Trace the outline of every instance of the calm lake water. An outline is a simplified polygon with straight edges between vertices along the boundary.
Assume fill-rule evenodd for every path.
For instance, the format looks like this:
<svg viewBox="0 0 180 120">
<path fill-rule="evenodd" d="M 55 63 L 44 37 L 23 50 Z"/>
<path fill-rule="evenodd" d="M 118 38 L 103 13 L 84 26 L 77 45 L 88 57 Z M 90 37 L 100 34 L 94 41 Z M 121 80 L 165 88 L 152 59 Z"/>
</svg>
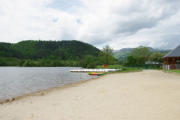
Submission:
<svg viewBox="0 0 180 120">
<path fill-rule="evenodd" d="M 0 67 L 0 100 L 1 100 L 18 96 L 25 94 L 34 92 L 51 88 L 65 85 L 66 84 L 90 79 L 95 77 L 91 76 L 90 76 L 86 73 L 75 73 L 69 72 L 69 70 L 74 69 L 80 69 L 76 67 Z"/>
</svg>

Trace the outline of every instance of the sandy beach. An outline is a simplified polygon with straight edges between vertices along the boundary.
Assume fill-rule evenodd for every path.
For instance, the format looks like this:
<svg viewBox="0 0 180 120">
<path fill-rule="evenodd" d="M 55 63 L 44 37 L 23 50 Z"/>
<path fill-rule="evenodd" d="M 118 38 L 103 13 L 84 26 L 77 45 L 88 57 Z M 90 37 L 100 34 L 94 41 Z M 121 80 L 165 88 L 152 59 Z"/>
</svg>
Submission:
<svg viewBox="0 0 180 120">
<path fill-rule="evenodd" d="M 63 87 L 50 90 L 46 91 L 36 94 L 29 95 L 21 97 L 14 101 L 8 103 L 0 104 L 0 120 L 180 120 L 180 75 L 165 73 L 161 71 L 147 70 L 141 72 L 127 73 L 118 73 L 106 75 L 100 78 L 87 81 L 75 84 L 67 85 Z"/>
</svg>

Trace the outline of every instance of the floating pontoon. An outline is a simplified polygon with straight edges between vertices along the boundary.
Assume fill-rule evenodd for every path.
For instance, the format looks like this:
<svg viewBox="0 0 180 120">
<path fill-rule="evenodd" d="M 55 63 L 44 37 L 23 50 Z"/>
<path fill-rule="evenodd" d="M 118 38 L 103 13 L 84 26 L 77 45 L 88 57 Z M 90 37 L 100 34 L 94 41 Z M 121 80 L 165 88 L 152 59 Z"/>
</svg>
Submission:
<svg viewBox="0 0 180 120">
<path fill-rule="evenodd" d="M 113 72 L 123 70 L 121 69 L 77 69 L 79 70 L 76 69 L 74 70 L 70 70 L 70 72 Z"/>
</svg>

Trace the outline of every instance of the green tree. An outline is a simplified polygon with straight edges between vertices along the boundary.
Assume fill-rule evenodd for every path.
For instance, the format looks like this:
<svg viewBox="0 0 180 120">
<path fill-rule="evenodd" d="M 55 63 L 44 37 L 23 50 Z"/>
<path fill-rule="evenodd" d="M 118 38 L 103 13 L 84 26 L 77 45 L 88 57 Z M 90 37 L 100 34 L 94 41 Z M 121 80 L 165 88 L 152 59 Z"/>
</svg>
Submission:
<svg viewBox="0 0 180 120">
<path fill-rule="evenodd" d="M 103 53 L 107 54 L 111 56 L 113 55 L 113 49 L 109 46 L 108 45 L 103 48 Z"/>
<path fill-rule="evenodd" d="M 149 48 L 142 46 L 141 46 L 137 48 L 134 48 L 132 52 L 130 54 L 131 58 L 130 56 L 128 60 L 127 58 L 127 65 L 132 65 L 132 60 L 134 60 L 133 64 L 135 65 L 133 66 L 140 66 L 144 65 L 146 61 L 148 61 L 149 58 L 151 54 L 151 50 L 150 52 Z"/>
<path fill-rule="evenodd" d="M 126 65 L 131 66 L 136 66 L 137 62 L 135 58 L 133 56 L 129 56 L 127 57 L 127 61 Z"/>
<path fill-rule="evenodd" d="M 102 64 L 106 64 L 109 65 L 114 63 L 115 59 L 113 56 L 113 50 L 114 49 L 110 48 L 108 45 L 104 47 L 100 56 L 101 56 L 101 60 Z"/>
<path fill-rule="evenodd" d="M 162 59 L 165 54 L 165 53 L 156 52 L 152 54 L 151 53 L 150 60 L 150 61 L 159 62 L 163 62 L 163 59 Z"/>
</svg>

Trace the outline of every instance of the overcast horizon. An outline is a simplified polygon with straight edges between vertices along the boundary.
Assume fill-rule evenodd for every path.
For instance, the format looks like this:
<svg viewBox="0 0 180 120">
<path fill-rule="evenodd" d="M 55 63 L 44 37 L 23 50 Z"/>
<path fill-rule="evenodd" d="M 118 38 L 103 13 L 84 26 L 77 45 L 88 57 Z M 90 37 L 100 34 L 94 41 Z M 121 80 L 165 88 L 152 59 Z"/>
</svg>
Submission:
<svg viewBox="0 0 180 120">
<path fill-rule="evenodd" d="M 146 46 L 161 49 L 172 49 L 176 47 L 180 44 L 180 0 L 112 0 L 0 0 L 0 42 L 8 42 L 15 43 L 24 40 L 78 40 L 89 43 L 101 49 L 103 46 L 108 45 L 115 50 L 123 48 L 132 48 L 140 46 Z"/>
</svg>

